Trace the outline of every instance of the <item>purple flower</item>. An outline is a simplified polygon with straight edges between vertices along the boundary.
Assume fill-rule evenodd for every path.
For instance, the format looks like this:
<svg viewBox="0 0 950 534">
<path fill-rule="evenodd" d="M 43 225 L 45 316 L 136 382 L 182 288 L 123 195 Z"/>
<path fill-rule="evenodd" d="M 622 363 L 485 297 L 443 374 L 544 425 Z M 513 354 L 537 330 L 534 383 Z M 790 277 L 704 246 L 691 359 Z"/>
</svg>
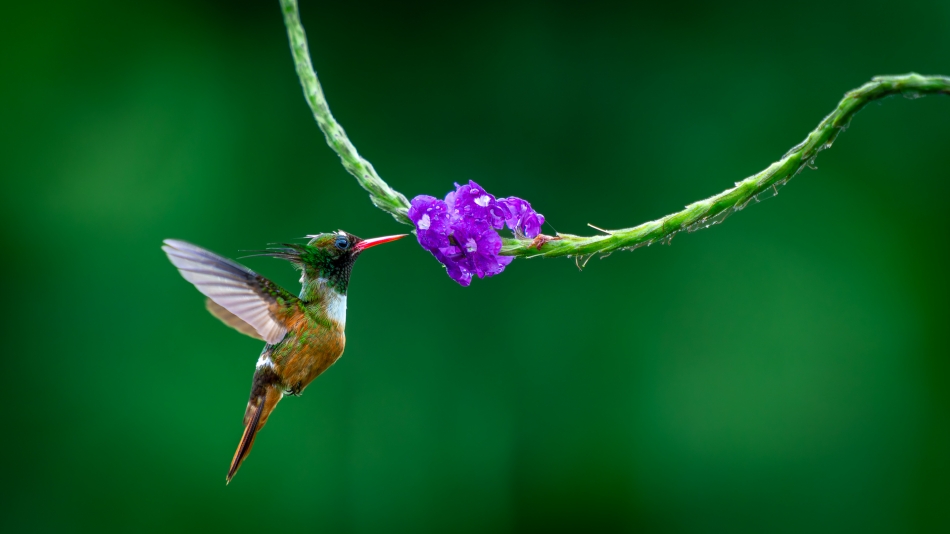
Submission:
<svg viewBox="0 0 950 534">
<path fill-rule="evenodd" d="M 472 180 L 468 185 L 459 186 L 456 183 L 456 192 L 447 194 L 446 203 L 454 205 L 454 213 L 460 217 L 477 220 L 487 220 L 496 229 L 503 228 L 508 215 L 507 208 L 499 204 L 494 196 L 488 193 Z"/>
<path fill-rule="evenodd" d="M 449 236 L 451 232 L 450 223 L 449 208 L 445 202 L 430 196 L 421 195 L 413 199 L 408 215 L 416 227 L 419 243 L 426 249 L 445 247 L 449 245 Z"/>
<path fill-rule="evenodd" d="M 499 256 L 503 241 L 496 231 L 507 225 L 519 238 L 538 236 L 544 217 L 532 210 L 529 203 L 516 197 L 498 200 L 474 182 L 470 182 L 447 194 L 444 201 L 427 195 L 416 196 L 412 201 L 408 215 L 416 227 L 417 238 L 421 246 L 434 255 L 438 261 L 444 265 L 450 277 L 463 286 L 468 286 L 475 275 L 481 278 L 501 273 L 514 258 L 509 256 Z"/>
<path fill-rule="evenodd" d="M 464 257 L 459 252 L 458 247 L 450 247 L 446 249 L 440 249 L 430 250 L 437 260 L 445 266 L 448 275 L 454 280 L 464 287 L 470 285 L 473 273 L 464 266 Z"/>
<path fill-rule="evenodd" d="M 535 238 L 539 233 L 544 221 L 543 215 L 536 213 L 527 201 L 516 197 L 507 197 L 509 198 L 498 200 L 499 204 L 505 206 L 508 213 L 505 222 L 511 231 L 518 237 Z"/>
<path fill-rule="evenodd" d="M 514 258 L 510 256 L 498 256 L 502 246 L 501 237 L 487 221 L 475 221 L 474 223 L 457 228 L 454 235 L 462 254 L 466 258 L 465 267 L 474 272 L 481 278 L 501 273 L 504 269 Z"/>
</svg>

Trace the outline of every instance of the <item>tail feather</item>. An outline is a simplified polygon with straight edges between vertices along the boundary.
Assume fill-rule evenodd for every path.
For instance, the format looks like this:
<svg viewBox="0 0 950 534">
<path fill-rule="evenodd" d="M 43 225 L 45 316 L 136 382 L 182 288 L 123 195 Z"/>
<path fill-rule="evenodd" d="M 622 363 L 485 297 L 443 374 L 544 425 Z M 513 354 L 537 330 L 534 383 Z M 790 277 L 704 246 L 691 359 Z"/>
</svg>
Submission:
<svg viewBox="0 0 950 534">
<path fill-rule="evenodd" d="M 281 392 L 272 387 L 268 387 L 265 395 L 261 395 L 253 399 L 249 404 L 245 417 L 245 429 L 238 447 L 232 460 L 226 479 L 226 483 L 230 482 L 251 450 L 257 434 L 264 425 L 268 417 L 282 396 Z"/>
</svg>

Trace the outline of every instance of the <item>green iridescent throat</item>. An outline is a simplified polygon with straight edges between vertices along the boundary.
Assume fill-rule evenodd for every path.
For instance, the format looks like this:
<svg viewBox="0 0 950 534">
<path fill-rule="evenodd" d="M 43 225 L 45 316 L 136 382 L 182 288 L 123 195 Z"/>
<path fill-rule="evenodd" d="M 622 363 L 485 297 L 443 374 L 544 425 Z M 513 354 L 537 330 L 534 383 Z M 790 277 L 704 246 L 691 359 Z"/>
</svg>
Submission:
<svg viewBox="0 0 950 534">
<path fill-rule="evenodd" d="M 322 234 L 315 237 L 307 245 L 285 244 L 286 248 L 274 254 L 290 261 L 303 271 L 300 299 L 306 303 L 322 300 L 325 291 L 332 290 L 345 297 L 353 262 L 358 254 L 350 246 L 345 250 L 341 250 L 334 245 L 339 234 Z"/>
</svg>

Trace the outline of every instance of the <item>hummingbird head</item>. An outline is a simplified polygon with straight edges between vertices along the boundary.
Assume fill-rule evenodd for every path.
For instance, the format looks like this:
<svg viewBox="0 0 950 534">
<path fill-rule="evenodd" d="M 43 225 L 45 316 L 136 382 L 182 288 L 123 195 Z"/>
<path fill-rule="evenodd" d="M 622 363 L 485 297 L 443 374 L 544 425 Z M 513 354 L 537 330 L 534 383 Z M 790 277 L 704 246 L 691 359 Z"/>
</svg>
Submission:
<svg viewBox="0 0 950 534">
<path fill-rule="evenodd" d="M 309 282 L 317 282 L 322 283 L 334 289 L 340 294 L 345 295 L 353 263 L 360 254 L 368 248 L 405 237 L 406 234 L 380 237 L 365 240 L 341 230 L 334 232 L 306 236 L 312 239 L 305 245 L 283 244 L 284 248 L 268 251 L 268 255 L 286 259 L 302 270 L 301 282 L 305 285 Z"/>
</svg>

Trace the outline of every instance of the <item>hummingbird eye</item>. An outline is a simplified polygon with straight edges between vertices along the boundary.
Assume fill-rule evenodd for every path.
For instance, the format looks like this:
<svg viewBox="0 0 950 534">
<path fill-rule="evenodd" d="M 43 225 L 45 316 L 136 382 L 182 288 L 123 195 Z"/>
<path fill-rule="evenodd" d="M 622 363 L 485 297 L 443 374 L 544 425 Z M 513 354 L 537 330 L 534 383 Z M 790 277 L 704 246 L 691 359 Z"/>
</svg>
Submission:
<svg viewBox="0 0 950 534">
<path fill-rule="evenodd" d="M 339 250 L 344 251 L 348 249 L 350 244 L 347 238 L 343 236 L 338 236 L 335 241 L 335 245 Z"/>
</svg>

